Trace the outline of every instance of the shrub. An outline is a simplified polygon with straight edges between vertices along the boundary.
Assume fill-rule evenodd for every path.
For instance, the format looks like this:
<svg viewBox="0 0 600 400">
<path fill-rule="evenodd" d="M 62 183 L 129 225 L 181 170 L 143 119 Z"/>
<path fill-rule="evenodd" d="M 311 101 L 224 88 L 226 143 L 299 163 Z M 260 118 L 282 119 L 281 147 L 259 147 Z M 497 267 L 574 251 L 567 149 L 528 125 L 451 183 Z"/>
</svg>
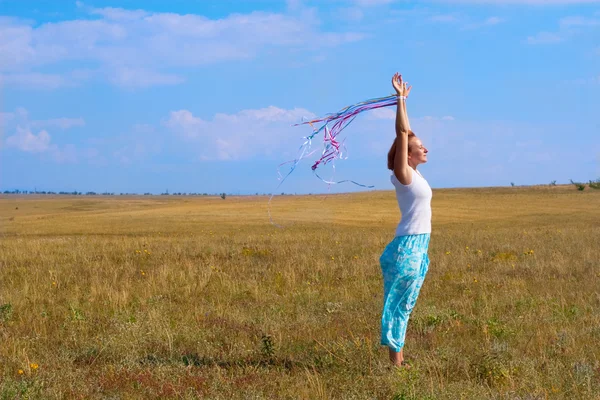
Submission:
<svg viewBox="0 0 600 400">
<path fill-rule="evenodd" d="M 583 191 L 585 188 L 585 184 L 579 182 L 575 182 L 572 180 L 569 181 L 578 189 L 576 190 Z"/>
<path fill-rule="evenodd" d="M 595 181 L 590 180 L 588 186 L 591 188 L 596 189 L 600 189 L 600 179 L 598 179 Z"/>
</svg>

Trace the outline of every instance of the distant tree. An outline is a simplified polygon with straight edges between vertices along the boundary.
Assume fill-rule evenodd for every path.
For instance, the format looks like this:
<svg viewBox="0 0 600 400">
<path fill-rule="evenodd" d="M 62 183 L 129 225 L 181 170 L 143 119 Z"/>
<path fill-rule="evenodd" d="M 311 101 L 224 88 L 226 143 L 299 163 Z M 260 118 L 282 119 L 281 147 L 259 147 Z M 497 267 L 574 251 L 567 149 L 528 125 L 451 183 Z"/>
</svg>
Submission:
<svg viewBox="0 0 600 400">
<path fill-rule="evenodd" d="M 226 193 L 221 193 L 220 196 L 224 201 L 226 198 Z"/>
<path fill-rule="evenodd" d="M 585 188 L 585 184 L 578 182 L 574 182 L 571 178 L 570 182 L 578 189 L 576 190 L 583 191 Z"/>
</svg>

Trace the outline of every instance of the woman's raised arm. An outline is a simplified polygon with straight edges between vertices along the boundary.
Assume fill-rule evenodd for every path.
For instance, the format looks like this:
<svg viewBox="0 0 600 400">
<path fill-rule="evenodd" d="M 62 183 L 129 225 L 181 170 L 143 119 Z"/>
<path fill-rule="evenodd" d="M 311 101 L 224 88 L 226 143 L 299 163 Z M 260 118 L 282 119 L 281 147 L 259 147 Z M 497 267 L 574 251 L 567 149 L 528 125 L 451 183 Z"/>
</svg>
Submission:
<svg viewBox="0 0 600 400">
<path fill-rule="evenodd" d="M 404 185 L 409 185 L 412 181 L 412 172 L 408 163 L 408 147 L 409 133 L 411 132 L 406 107 L 406 99 L 411 89 L 402 79 L 401 75 L 397 73 L 392 78 L 393 87 L 396 91 L 398 98 L 396 117 L 396 152 L 394 160 L 394 173 L 397 179 Z"/>
</svg>

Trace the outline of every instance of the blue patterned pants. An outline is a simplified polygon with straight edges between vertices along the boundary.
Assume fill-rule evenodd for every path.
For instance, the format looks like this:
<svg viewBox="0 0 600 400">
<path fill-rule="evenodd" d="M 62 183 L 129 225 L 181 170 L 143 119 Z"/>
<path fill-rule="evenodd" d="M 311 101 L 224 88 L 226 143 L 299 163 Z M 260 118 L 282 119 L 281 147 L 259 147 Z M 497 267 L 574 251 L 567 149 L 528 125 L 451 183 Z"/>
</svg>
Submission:
<svg viewBox="0 0 600 400">
<path fill-rule="evenodd" d="M 395 237 L 386 247 L 380 258 L 380 262 L 384 283 L 384 301 L 381 325 L 381 344 L 389 347 L 398 353 L 404 346 L 405 336 L 409 317 L 414 307 L 426 274 L 428 270 L 429 260 L 427 253 L 430 238 L 430 234 L 419 234 Z"/>
</svg>

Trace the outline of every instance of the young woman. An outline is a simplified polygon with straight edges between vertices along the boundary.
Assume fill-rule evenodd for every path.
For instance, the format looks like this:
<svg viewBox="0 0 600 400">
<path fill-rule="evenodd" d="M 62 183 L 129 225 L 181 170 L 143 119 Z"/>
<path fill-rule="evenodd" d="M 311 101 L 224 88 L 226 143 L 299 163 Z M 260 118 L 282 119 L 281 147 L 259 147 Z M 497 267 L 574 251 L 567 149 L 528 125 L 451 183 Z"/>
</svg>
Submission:
<svg viewBox="0 0 600 400">
<path fill-rule="evenodd" d="M 431 230 L 431 204 L 432 191 L 428 183 L 417 170 L 418 165 L 427 162 L 427 150 L 410 128 L 406 108 L 406 100 L 411 89 L 397 72 L 391 80 L 398 97 L 398 101 L 395 126 L 396 137 L 388 154 L 388 169 L 392 170 L 391 181 L 395 188 L 402 219 L 397 227 L 395 237 L 386 247 L 380 259 L 384 283 L 384 302 L 381 325 L 381 344 L 389 347 L 389 358 L 395 366 L 406 366 L 403 351 L 408 320 L 416 301 L 428 269 L 429 259 L 427 254 Z"/>
</svg>

